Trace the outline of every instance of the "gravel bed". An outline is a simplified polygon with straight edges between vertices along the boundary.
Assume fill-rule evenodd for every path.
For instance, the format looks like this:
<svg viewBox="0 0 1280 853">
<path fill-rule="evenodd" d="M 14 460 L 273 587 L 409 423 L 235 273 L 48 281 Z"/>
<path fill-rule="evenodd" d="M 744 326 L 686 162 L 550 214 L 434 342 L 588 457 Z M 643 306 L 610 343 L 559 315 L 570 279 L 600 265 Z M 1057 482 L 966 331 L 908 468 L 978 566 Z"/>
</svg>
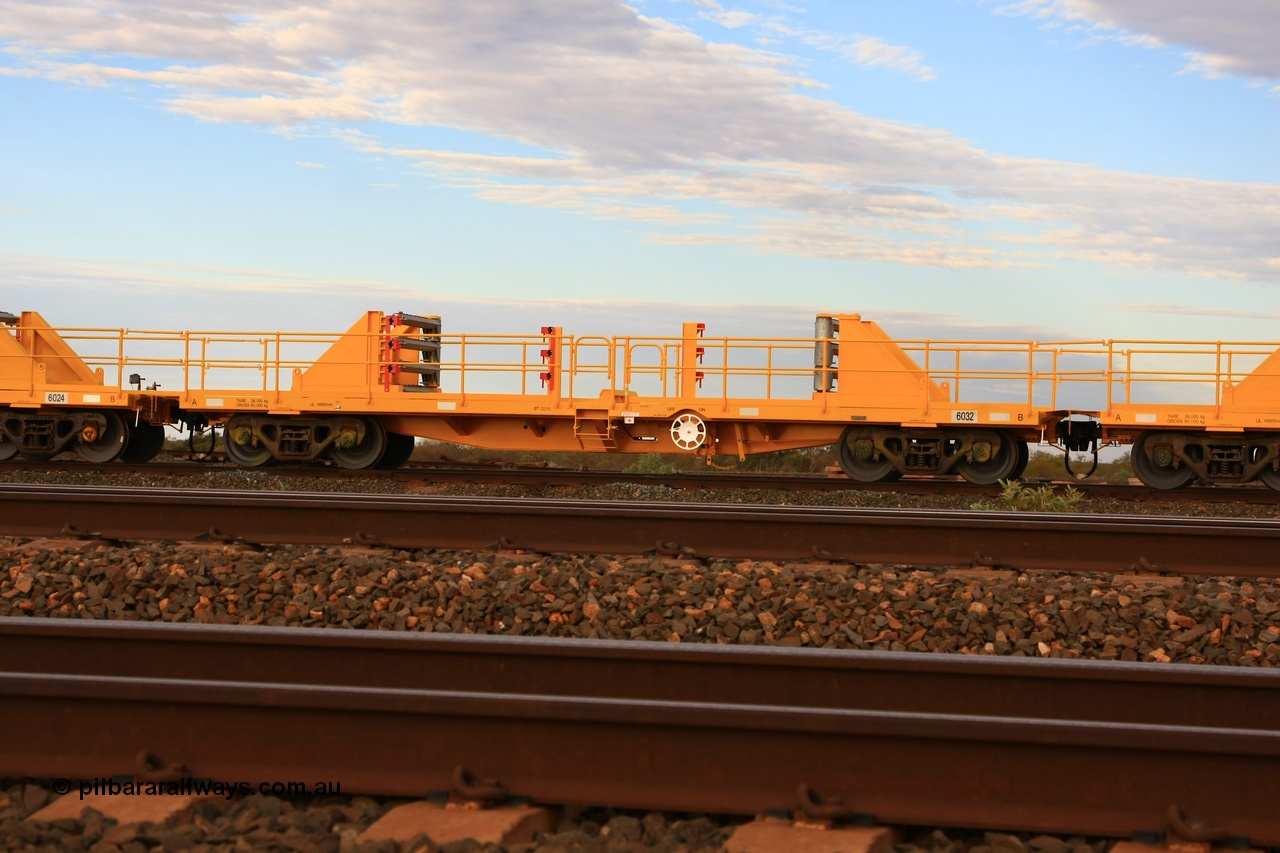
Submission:
<svg viewBox="0 0 1280 853">
<path fill-rule="evenodd" d="M 28 780 L 0 780 L 0 850 L 87 850 L 96 853 L 141 853 L 148 851 L 298 851 L 302 853 L 518 853 L 537 850 L 546 853 L 711 853 L 722 850 L 725 840 L 743 819 L 588 809 L 562 821 L 554 832 L 542 835 L 531 845 L 484 845 L 470 840 L 437 845 L 423 836 L 406 843 L 354 841 L 358 835 L 400 801 L 362 797 L 287 799 L 254 795 L 227 801 L 215 800 L 197 805 L 189 818 L 171 825 L 137 824 L 122 826 L 89 808 L 77 819 L 33 823 L 23 820 L 53 799 L 45 785 Z M 1105 853 L 1114 842 L 1107 840 L 947 829 L 909 829 L 893 853 Z"/>
<path fill-rule="evenodd" d="M 408 842 L 356 842 L 357 836 L 403 800 L 362 797 L 281 798 L 257 795 L 198 803 L 190 817 L 164 825 L 146 823 L 121 826 L 89 807 L 78 818 L 41 822 L 23 820 L 55 798 L 45 785 L 31 780 L 0 780 L 0 850 L 88 850 L 94 853 L 141 853 L 145 851 L 297 851 L 303 853 L 397 853 L 404 850 L 425 853 L 497 853 L 536 850 L 548 853 L 646 851 L 697 853 L 721 850 L 728 835 L 743 819 L 625 812 L 597 809 L 583 811 L 561 822 L 554 832 L 544 834 L 532 845 L 486 845 L 469 840 L 437 845 L 424 835 Z M 1064 851 L 1060 853 L 1101 853 L 1095 850 Z"/>
<path fill-rule="evenodd" d="M 236 546 L 187 546 L 169 543 L 110 544 L 27 541 L 0 538 L 0 615 L 217 623 L 773 645 L 952 653 L 1110 659 L 1249 666 L 1280 665 L 1280 586 L 1271 581 L 1233 578 L 1161 579 L 1109 574 L 1062 574 L 908 568 L 893 566 L 551 554 L 516 551 L 403 550 L 277 546 L 258 551 Z"/>
<path fill-rule="evenodd" d="M 0 615 L 38 616 L 677 641 L 1127 660 L 1246 666 L 1280 666 L 1280 585 L 1266 579 L 1151 579 L 1123 575 L 996 572 L 805 562 L 785 563 L 490 551 L 394 550 L 281 546 L 259 551 L 236 546 L 45 542 L 0 537 Z M 354 837 L 395 803 L 362 797 L 285 800 L 257 796 L 200 806 L 190 822 L 174 827 L 119 827 L 90 811 L 79 820 L 36 825 L 22 822 L 51 796 L 31 780 L 0 781 L 0 849 L 182 850 L 501 850 L 468 842 L 438 847 L 423 839 L 411 844 L 355 845 Z M 76 475 L 12 474 L 12 482 L 329 491 L 828 505 L 967 508 L 973 499 L 851 492 L 682 491 L 623 483 L 589 488 L 542 488 L 423 484 L 387 480 L 291 478 L 281 471 L 225 471 L 198 478 L 108 474 Z M 533 849 L 550 851 L 719 850 L 734 822 L 699 817 L 587 811 L 540 839 Z M 1110 841 L 925 829 L 908 834 L 895 853 L 1106 853 Z M 1280 509 L 1272 506 L 1083 501 L 1080 511 L 1275 517 Z"/>
</svg>

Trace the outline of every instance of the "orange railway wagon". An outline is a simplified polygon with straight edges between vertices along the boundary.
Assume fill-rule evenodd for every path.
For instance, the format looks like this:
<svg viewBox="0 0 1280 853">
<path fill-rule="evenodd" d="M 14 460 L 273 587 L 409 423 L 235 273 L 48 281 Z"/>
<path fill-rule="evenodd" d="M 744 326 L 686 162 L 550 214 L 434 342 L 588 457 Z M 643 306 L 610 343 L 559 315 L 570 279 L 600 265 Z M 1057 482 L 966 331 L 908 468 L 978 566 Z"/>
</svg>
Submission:
<svg viewBox="0 0 1280 853">
<path fill-rule="evenodd" d="M 0 337 L 0 461 L 20 454 L 27 459 L 44 460 L 71 449 L 90 462 L 104 463 L 120 459 L 135 462 L 149 461 L 163 448 L 166 424 L 177 423 L 177 396 L 131 389 L 123 384 L 121 371 L 127 360 L 123 353 L 123 337 L 91 330 L 55 331 L 35 311 L 16 315 L 0 311 L 0 324 L 10 332 Z M 114 375 L 108 378 L 104 366 L 92 367 L 68 345 L 64 335 L 77 334 L 120 342 Z"/>
<path fill-rule="evenodd" d="M 714 337 L 699 323 L 684 323 L 677 337 L 573 335 L 549 325 L 530 335 L 445 334 L 439 316 L 370 311 L 343 333 L 52 329 L 36 312 L 0 316 L 0 457 L 46 458 L 70 450 L 93 462 L 149 459 L 160 450 L 164 425 L 222 429 L 228 456 L 242 466 L 326 458 L 345 468 L 395 467 L 407 460 L 416 436 L 493 449 L 745 455 L 835 444 L 842 469 L 853 479 L 868 483 L 909 474 L 962 476 L 976 484 L 1020 476 L 1032 440 L 1069 452 L 1096 451 L 1102 444 L 1133 443 L 1135 472 L 1149 484 L 1168 489 L 1199 480 L 1241 482 L 1258 478 L 1280 489 L 1280 366 L 1275 344 L 891 340 L 879 326 L 854 314 L 818 314 L 812 338 Z"/>
</svg>

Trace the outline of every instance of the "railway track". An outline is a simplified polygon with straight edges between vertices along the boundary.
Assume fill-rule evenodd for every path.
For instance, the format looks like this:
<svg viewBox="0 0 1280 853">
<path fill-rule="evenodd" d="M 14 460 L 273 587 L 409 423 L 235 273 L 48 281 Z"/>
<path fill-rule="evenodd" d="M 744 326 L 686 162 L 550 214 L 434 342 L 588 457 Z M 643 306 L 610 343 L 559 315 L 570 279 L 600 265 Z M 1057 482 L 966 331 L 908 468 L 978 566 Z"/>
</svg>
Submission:
<svg viewBox="0 0 1280 853">
<path fill-rule="evenodd" d="M 904 478 L 894 482 L 860 483 L 842 475 L 717 472 L 687 472 L 659 474 L 603 470 L 579 470 L 533 466 L 512 466 L 458 463 L 425 465 L 412 463 L 394 470 L 371 469 L 355 472 L 324 464 L 282 466 L 265 469 L 283 476 L 320 479 L 343 478 L 384 479 L 411 482 L 492 484 L 534 486 L 586 486 L 625 482 L 683 490 L 704 489 L 751 489 L 793 491 L 865 491 L 902 494 L 982 497 L 1001 494 L 1001 487 L 976 485 L 959 478 Z M 1257 483 L 1239 486 L 1206 486 L 1172 490 L 1155 489 L 1142 485 L 1084 482 L 1028 481 L 1028 487 L 1050 486 L 1061 491 L 1069 486 L 1088 498 L 1136 501 L 1280 504 L 1280 492 Z M 112 473 L 194 477 L 214 472 L 244 470 L 211 461 L 156 461 L 140 464 L 117 462 L 104 466 L 69 459 L 38 462 L 17 459 L 0 463 L 0 471 L 73 474 Z"/>
<path fill-rule="evenodd" d="M 830 507 L 383 495 L 0 484 L 0 535 L 35 537 L 103 537 L 112 539 L 211 540 L 232 542 L 474 549 L 498 548 L 542 551 L 711 557 L 749 556 L 758 559 L 809 559 L 926 566 L 969 565 L 1026 570 L 1155 571 L 1192 575 L 1280 576 L 1274 555 L 1280 542 L 1280 520 L 987 512 Z"/>
<path fill-rule="evenodd" d="M 1280 845 L 1280 819 L 1266 795 L 1280 769 L 1280 727 L 1266 710 L 1280 698 L 1280 671 L 774 648 L 522 639 L 498 637 L 0 618 L 0 725 L 23 736 L 0 741 L 0 774 L 81 779 L 136 772 L 138 755 L 158 756 L 200 778 L 256 784 L 290 778 L 339 781 L 344 792 L 412 796 L 448 788 L 459 767 L 500 782 L 504 792 L 538 802 L 750 814 L 770 809 L 821 810 L 888 824 L 925 824 L 1119 836 L 1203 824 L 1192 836 Z"/>
</svg>

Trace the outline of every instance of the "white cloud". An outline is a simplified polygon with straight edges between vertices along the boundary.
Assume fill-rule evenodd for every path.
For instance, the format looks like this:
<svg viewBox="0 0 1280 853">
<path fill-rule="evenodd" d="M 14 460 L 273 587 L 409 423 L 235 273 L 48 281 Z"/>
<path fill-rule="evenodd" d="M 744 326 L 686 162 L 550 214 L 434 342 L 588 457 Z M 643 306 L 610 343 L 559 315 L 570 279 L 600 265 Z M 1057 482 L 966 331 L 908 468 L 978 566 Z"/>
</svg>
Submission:
<svg viewBox="0 0 1280 853">
<path fill-rule="evenodd" d="M 505 0 L 415 5 L 392 0 L 324 0 L 260 3 L 250 15 L 228 0 L 195 0 L 177 7 L 156 0 L 9 2 L 0 31 L 25 71 L 99 85 L 150 84 L 166 89 L 168 108 L 206 120 L 304 128 L 326 127 L 359 151 L 393 159 L 486 199 L 638 223 L 654 240 L 677 244 L 736 243 L 772 252 L 958 267 L 1041 266 L 1068 258 L 1234 279 L 1280 280 L 1280 190 L 1273 186 L 1147 176 L 1067 163 L 997 157 L 943 131 L 874 119 L 802 92 L 807 82 L 781 54 L 706 42 L 687 30 L 639 14 L 616 0 L 565 0 L 547 5 Z M 522 145 L 529 153 L 507 156 L 389 145 L 379 140 L 374 122 L 454 128 Z M 841 44 L 862 61 L 921 75 L 928 71 L 913 51 L 866 38 Z M 1106 7 L 1103 0 L 1039 0 L 1024 8 L 1058 16 Z"/>
<path fill-rule="evenodd" d="M 822 31 L 804 28 L 793 28 L 778 18 L 763 22 L 763 29 L 775 36 L 795 39 L 809 47 L 838 53 L 851 63 L 864 68 L 881 68 L 901 73 L 924 82 L 935 80 L 934 70 L 926 65 L 921 54 L 912 48 L 891 44 L 877 37 L 861 35 L 851 36 L 836 35 Z"/>
<path fill-rule="evenodd" d="M 1280 3 L 1271 0 L 1104 0 L 1023 0 L 1002 8 L 1008 12 L 1085 25 L 1131 44 L 1147 47 L 1176 45 L 1187 49 L 1185 70 L 1213 79 L 1227 75 L 1280 80 Z"/>
<path fill-rule="evenodd" d="M 1207 308 L 1200 306 L 1179 306 L 1159 304 L 1123 304 L 1114 306 L 1114 310 L 1145 315 L 1159 314 L 1246 320 L 1271 321 L 1280 319 L 1280 311 L 1256 310 L 1247 311 Z"/>
<path fill-rule="evenodd" d="M 887 43 L 876 37 L 862 37 L 842 45 L 837 48 L 844 56 L 856 65 L 871 68 L 882 67 L 897 71 L 927 82 L 935 79 L 934 71 L 923 63 L 921 55 L 913 49 Z"/>
<path fill-rule="evenodd" d="M 708 337 L 736 335 L 791 337 L 810 336 L 816 314 L 845 306 L 708 302 L 681 304 L 675 317 L 671 302 L 634 299 L 565 299 L 474 296 L 436 293 L 422 287 L 382 280 L 305 278 L 275 270 L 190 266 L 111 259 L 80 259 L 0 252 L 0 280 L 13 288 L 12 294 L 0 288 L 0 310 L 19 311 L 38 307 L 16 299 L 55 286 L 64 297 L 56 311 L 39 309 L 54 327 L 122 327 L 137 319 L 118 296 L 123 292 L 147 297 L 149 329 L 191 329 L 191 317 L 199 317 L 202 329 L 245 330 L 247 317 L 271 317 L 281 331 L 340 332 L 371 308 L 441 315 L 446 334 L 466 333 L 535 335 L 542 324 L 561 325 L 569 335 L 640 335 L 677 336 L 682 321 L 706 322 Z M 873 319 L 901 340 L 925 338 L 1062 339 L 1078 336 L 1064 329 L 988 324 L 941 312 L 877 311 Z"/>
</svg>

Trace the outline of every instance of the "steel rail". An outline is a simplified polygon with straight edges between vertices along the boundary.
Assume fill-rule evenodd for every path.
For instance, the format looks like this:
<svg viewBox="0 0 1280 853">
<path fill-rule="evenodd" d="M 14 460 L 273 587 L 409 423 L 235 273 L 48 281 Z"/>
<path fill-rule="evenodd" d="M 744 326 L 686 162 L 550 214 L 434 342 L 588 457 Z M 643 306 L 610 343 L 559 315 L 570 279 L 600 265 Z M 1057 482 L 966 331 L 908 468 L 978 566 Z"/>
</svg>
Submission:
<svg viewBox="0 0 1280 853">
<path fill-rule="evenodd" d="M 745 472 L 681 472 L 661 474 L 603 470 L 580 470 L 534 466 L 459 464 L 409 465 L 397 469 L 352 471 L 322 464 L 277 466 L 260 473 L 308 479 L 387 479 L 407 482 L 515 485 L 534 487 L 598 486 L 624 482 L 683 490 L 750 489 L 754 490 L 870 492 L 930 496 L 991 496 L 1001 494 L 1001 486 L 980 486 L 960 479 L 908 477 L 893 482 L 861 483 L 840 475 Z M 1206 486 L 1164 491 L 1141 485 L 1083 482 L 1025 481 L 1028 488 L 1049 487 L 1059 491 L 1070 487 L 1088 498 L 1133 501 L 1280 504 L 1280 492 L 1258 484 L 1235 486 Z M 37 462 L 15 459 L 0 464 L 0 470 L 48 473 L 95 474 L 108 473 L 183 476 L 245 471 L 239 468 L 208 462 L 154 462 L 135 464 L 116 462 L 106 466 L 68 460 Z"/>
<path fill-rule="evenodd" d="M 1121 571 L 1137 568 L 1186 574 L 1280 577 L 1274 555 L 1280 544 L 1280 520 L 1031 513 L 981 513 L 972 511 L 568 500 L 167 489 L 0 484 L 0 535 L 39 537 L 89 534 L 118 539 L 238 539 L 246 542 L 473 549 L 502 547 L 544 551 L 776 559 L 813 559 L 928 566 L 974 565 L 1032 570 Z"/>
<path fill-rule="evenodd" d="M 1256 722 L 1259 701 L 1280 699 L 1280 679 L 1280 671 L 1026 658 L 668 643 L 299 628 L 0 617 L 0 669 L 12 672 L 42 672 L 119 677 L 163 677 L 409 689 L 422 687 L 463 692 L 504 692 L 771 705 L 782 696 L 794 705 L 841 708 L 852 702 L 864 710 L 1003 716 L 1013 706 L 1021 716 L 1171 725 L 1251 728 Z"/>
<path fill-rule="evenodd" d="M 946 825 L 1121 836 L 1163 830 L 1170 810 L 1256 844 L 1280 844 L 1280 816 L 1266 797 L 1240 794 L 1268 790 L 1280 768 L 1280 723 L 1269 713 L 1280 690 L 1280 671 L 1185 666 L 741 647 L 291 629 L 0 619 L 0 726 L 22 735 L 0 740 L 0 774 L 93 779 L 128 772 L 141 752 L 184 764 L 195 777 L 257 784 L 297 780 L 340 782 L 343 791 L 402 796 L 447 788 L 456 766 L 500 781 L 510 793 L 542 802 L 737 813 L 794 807 L 799 784 L 885 823 Z"/>
</svg>

